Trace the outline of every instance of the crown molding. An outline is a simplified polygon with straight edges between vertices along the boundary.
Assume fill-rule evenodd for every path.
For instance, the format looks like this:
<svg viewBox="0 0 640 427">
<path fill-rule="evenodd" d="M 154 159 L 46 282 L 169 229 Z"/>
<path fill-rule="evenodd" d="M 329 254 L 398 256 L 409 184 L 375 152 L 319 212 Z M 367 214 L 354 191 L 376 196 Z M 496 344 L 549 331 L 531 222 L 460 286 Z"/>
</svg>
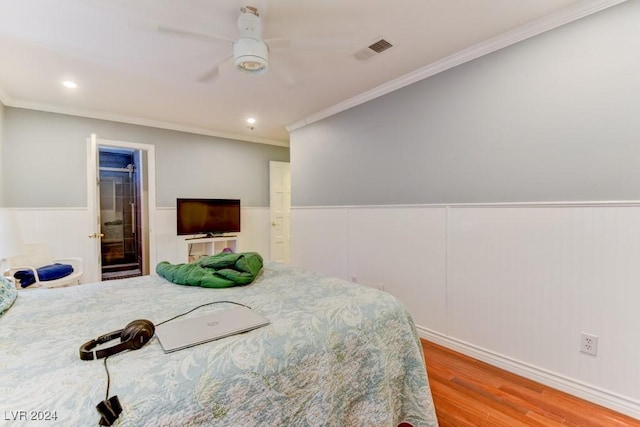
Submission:
<svg viewBox="0 0 640 427">
<path fill-rule="evenodd" d="M 354 107 L 457 66 L 553 29 L 627 1 L 628 0 L 583 0 L 573 5 L 538 19 L 483 42 L 470 47 L 377 87 L 306 117 L 285 127 L 290 132 L 305 126 Z"/>
<path fill-rule="evenodd" d="M 288 141 L 284 141 L 216 131 L 209 129 L 192 126 L 188 126 L 175 123 L 160 121 L 132 116 L 101 112 L 91 110 L 70 108 L 36 103 L 32 103 L 16 100 L 11 100 L 7 95 L 8 101 L 4 102 L 2 89 L 0 87 L 0 100 L 6 106 L 68 115 L 137 125 L 157 128 L 201 135 L 270 145 L 289 148 Z"/>
</svg>

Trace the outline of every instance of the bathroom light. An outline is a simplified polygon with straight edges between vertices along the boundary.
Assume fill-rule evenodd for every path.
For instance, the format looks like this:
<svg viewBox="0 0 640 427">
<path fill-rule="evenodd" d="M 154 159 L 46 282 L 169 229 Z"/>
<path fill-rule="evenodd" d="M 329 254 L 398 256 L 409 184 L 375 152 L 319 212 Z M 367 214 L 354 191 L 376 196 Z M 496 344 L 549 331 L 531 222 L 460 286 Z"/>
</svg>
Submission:
<svg viewBox="0 0 640 427">
<path fill-rule="evenodd" d="M 76 83 L 72 81 L 66 80 L 68 81 L 63 81 L 62 84 L 64 86 L 67 88 L 72 89 L 74 89 L 78 87 L 77 83 Z"/>
<path fill-rule="evenodd" d="M 250 117 L 246 119 L 246 122 L 249 124 L 254 124 L 256 123 L 256 119 L 252 117 Z"/>
</svg>

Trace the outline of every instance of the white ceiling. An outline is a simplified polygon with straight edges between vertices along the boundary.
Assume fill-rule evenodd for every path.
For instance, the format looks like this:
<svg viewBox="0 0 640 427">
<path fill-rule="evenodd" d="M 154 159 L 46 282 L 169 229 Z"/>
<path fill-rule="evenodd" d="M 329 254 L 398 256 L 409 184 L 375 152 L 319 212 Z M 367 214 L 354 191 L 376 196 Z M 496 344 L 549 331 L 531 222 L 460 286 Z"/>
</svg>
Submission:
<svg viewBox="0 0 640 427">
<path fill-rule="evenodd" d="M 0 101 L 9 106 L 65 113 L 282 145 L 288 145 L 288 126 L 295 126 L 326 115 L 473 58 L 612 5 L 621 0 L 392 0 L 217 0 L 0 0 Z M 197 80 L 231 53 L 232 44 L 159 32 L 159 25 L 232 38 L 237 37 L 236 19 L 243 4 L 257 6 L 264 22 L 264 38 L 289 38 L 290 48 L 270 49 L 270 71 L 258 77 L 234 70 L 232 62 L 224 62 L 217 77 L 205 84 Z M 381 36 L 392 43 L 394 47 L 363 62 L 352 55 Z M 80 86 L 71 91 L 60 84 L 65 79 L 75 80 Z M 250 115 L 258 119 L 252 131 L 244 121 Z"/>
</svg>

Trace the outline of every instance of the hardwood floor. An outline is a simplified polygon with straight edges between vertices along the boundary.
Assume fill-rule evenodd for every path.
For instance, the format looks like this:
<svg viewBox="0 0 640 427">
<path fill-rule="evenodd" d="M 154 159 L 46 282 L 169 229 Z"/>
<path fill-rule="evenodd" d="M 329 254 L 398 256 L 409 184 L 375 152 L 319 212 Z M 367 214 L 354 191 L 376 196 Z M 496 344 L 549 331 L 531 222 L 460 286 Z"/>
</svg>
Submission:
<svg viewBox="0 0 640 427">
<path fill-rule="evenodd" d="M 441 427 L 459 427 L 502 426 L 506 427 L 529 426 L 558 426 L 585 427 L 640 426 L 640 421 L 545 386 L 445 348 L 436 344 L 422 340 L 428 374 L 437 415 Z"/>
</svg>

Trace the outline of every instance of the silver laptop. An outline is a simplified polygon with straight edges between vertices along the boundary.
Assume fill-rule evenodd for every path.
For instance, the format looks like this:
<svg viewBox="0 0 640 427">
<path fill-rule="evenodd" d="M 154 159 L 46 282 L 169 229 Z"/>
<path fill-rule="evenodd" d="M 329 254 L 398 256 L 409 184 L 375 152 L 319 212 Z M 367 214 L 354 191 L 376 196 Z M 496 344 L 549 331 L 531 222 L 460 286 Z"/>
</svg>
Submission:
<svg viewBox="0 0 640 427">
<path fill-rule="evenodd" d="M 270 324 L 267 319 L 247 307 L 237 307 L 197 317 L 172 321 L 156 326 L 155 333 L 165 353 L 172 352 L 222 338 L 252 330 Z"/>
</svg>

